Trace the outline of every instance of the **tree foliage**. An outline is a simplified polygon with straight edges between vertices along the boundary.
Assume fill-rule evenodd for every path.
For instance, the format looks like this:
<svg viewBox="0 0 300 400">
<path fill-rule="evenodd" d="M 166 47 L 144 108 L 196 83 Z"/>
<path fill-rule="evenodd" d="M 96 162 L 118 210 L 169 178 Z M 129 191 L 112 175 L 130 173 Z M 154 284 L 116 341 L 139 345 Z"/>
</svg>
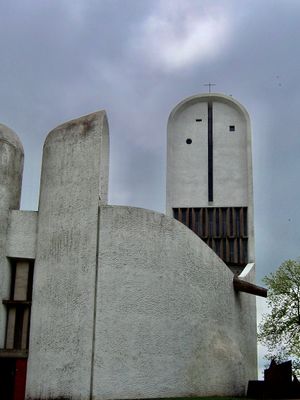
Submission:
<svg viewBox="0 0 300 400">
<path fill-rule="evenodd" d="M 293 367 L 298 376 L 300 369 L 300 260 L 286 260 L 275 273 L 272 273 L 264 278 L 264 282 L 268 288 L 268 296 L 267 300 L 270 313 L 264 316 L 259 328 L 258 340 L 269 350 L 265 357 L 269 360 L 274 359 L 281 362 L 289 359 L 293 359 Z"/>
</svg>

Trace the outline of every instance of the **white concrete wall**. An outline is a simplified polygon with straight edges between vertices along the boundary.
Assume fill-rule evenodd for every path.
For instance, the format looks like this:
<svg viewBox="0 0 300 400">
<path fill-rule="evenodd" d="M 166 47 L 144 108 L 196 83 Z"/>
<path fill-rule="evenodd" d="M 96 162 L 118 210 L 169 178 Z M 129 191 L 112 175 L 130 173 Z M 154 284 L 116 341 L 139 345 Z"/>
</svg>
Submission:
<svg viewBox="0 0 300 400">
<path fill-rule="evenodd" d="M 208 138 L 207 132 L 208 128 L 207 119 L 207 102 L 204 100 L 200 101 L 196 99 L 182 105 L 179 110 L 171 114 L 169 119 L 168 126 L 167 161 L 167 214 L 172 216 L 172 207 L 196 207 L 200 204 L 207 205 L 208 201 Z M 187 144 L 185 140 L 189 138 L 192 139 L 192 144 Z M 196 118 L 201 118 L 202 122 L 196 122 Z"/>
<path fill-rule="evenodd" d="M 242 206 L 247 205 L 248 199 L 248 179 L 252 179 L 252 171 L 248 171 L 248 136 L 251 135 L 248 114 L 232 98 L 221 95 L 212 94 L 195 96 L 185 100 L 175 107 L 170 116 L 168 126 L 167 192 L 167 210 L 173 207 Z M 210 100 L 213 104 L 213 142 L 214 202 L 208 202 L 208 161 L 207 104 Z M 229 132 L 229 125 L 235 125 L 235 132 Z M 192 139 L 192 144 L 185 143 L 187 138 Z M 203 122 L 196 122 L 196 118 L 201 118 Z"/>
<path fill-rule="evenodd" d="M 211 249 L 189 229 L 172 218 L 148 210 L 115 206 L 102 206 L 106 203 L 108 174 L 108 128 L 105 113 L 99 112 L 62 125 L 50 133 L 45 141 L 42 170 L 30 343 L 26 398 L 33 400 L 68 398 L 75 400 L 92 400 L 217 395 L 244 395 L 248 380 L 256 378 L 255 298 L 250 295 L 233 291 L 233 274 Z M 195 98 L 193 116 L 197 118 L 203 104 Z M 253 281 L 254 268 L 247 268 L 242 278 Z M 192 129 L 187 137 L 196 133 Z"/>
<path fill-rule="evenodd" d="M 6 323 L 6 310 L 1 301 L 9 298 L 10 282 L 10 269 L 8 261 L 6 257 L 6 238 L 9 214 L 9 209 L 18 209 L 20 204 L 21 189 L 23 168 L 23 162 L 24 156 L 22 144 L 16 134 L 9 128 L 4 125 L 0 124 L 0 348 L 3 348 L 4 344 Z"/>
<path fill-rule="evenodd" d="M 238 329 L 240 329 L 241 334 L 247 336 L 247 340 L 242 343 L 242 352 L 245 356 L 246 361 L 245 366 L 247 372 L 250 376 L 255 370 L 256 372 L 255 380 L 257 377 L 257 319 L 256 300 L 256 296 L 239 292 L 236 293 L 237 305 L 237 310 L 240 310 L 240 315 L 237 322 L 239 323 Z M 248 263 L 247 265 L 239 276 L 239 279 L 241 279 L 251 283 L 255 283 L 256 279 L 256 269 L 254 263 Z M 244 330 L 247 329 L 247 332 Z"/>
<path fill-rule="evenodd" d="M 172 217 L 172 207 L 227 207 L 244 206 L 248 207 L 248 254 L 250 263 L 254 261 L 253 199 L 251 133 L 249 116 L 244 107 L 231 97 L 215 93 L 193 96 L 184 100 L 175 107 L 170 115 L 168 123 L 167 170 L 166 213 Z M 207 107 L 208 101 L 213 102 L 213 202 L 208 202 L 208 129 L 207 122 L 208 114 Z M 229 132 L 229 125 L 235 125 L 235 132 Z M 192 144 L 185 143 L 187 138 L 192 139 Z M 196 122 L 200 117 L 203 122 Z"/>
<path fill-rule="evenodd" d="M 105 111 L 100 111 L 62 125 L 50 132 L 45 142 L 43 157 L 39 209 L 37 251 L 35 267 L 29 356 L 26 394 L 28 398 L 46 399 L 51 398 L 89 399 L 91 380 L 91 372 L 93 325 L 98 227 L 98 210 L 99 194 L 103 203 L 107 195 L 108 169 L 108 127 Z"/>
<path fill-rule="evenodd" d="M 221 102 L 217 100 L 213 102 L 213 150 L 214 154 L 213 158 L 214 166 L 214 183 L 213 187 L 214 191 L 214 206 L 247 206 L 248 202 L 248 178 L 247 141 L 247 121 L 244 114 L 230 104 Z M 229 129 L 230 124 L 235 126 L 235 131 L 230 133 Z M 250 178 L 252 178 L 252 174 L 250 170 Z"/>
<path fill-rule="evenodd" d="M 14 258 L 22 258 L 35 259 L 36 255 L 37 226 L 38 220 L 38 212 L 34 211 L 27 211 L 13 210 L 9 212 L 9 220 L 7 233 L 6 256 Z"/>
<path fill-rule="evenodd" d="M 88 242 L 83 241 L 89 255 L 80 248 L 75 254 L 66 246 L 65 254 L 56 252 L 56 258 L 39 258 L 36 270 L 27 390 L 27 399 L 55 399 L 60 397 L 74 399 L 115 399 L 171 397 L 195 395 L 201 396 L 218 395 L 244 395 L 248 379 L 256 379 L 256 337 L 253 327 L 255 316 L 255 299 L 251 295 L 235 292 L 232 284 L 233 274 L 211 249 L 186 227 L 172 218 L 148 210 L 115 206 L 105 206 L 100 209 L 98 230 L 90 218 L 91 235 Z M 94 267 L 89 268 L 89 258 L 97 254 L 97 275 Z M 55 224 L 66 224 L 65 220 L 58 219 Z M 250 271 L 244 279 L 252 279 Z M 81 230 L 86 227 L 84 219 Z M 94 244 L 98 236 L 99 245 Z"/>
<path fill-rule="evenodd" d="M 152 398 L 184 396 L 243 395 L 248 381 L 256 378 L 256 350 L 255 315 L 255 298 L 250 295 L 234 292 L 232 281 L 233 274 L 208 246 L 190 230 L 172 218 L 147 210 L 115 206 L 101 208 L 100 219 L 99 267 L 96 311 L 95 358 L 92 399 Z"/>
</svg>

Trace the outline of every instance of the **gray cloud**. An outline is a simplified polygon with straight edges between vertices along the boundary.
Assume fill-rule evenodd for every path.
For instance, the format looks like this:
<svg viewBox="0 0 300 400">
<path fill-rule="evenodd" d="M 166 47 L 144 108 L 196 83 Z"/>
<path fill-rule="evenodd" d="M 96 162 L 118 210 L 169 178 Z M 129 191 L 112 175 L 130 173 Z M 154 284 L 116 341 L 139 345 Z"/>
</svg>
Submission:
<svg viewBox="0 0 300 400">
<path fill-rule="evenodd" d="M 111 154 L 110 199 L 112 203 L 129 204 L 164 211 L 165 192 L 166 122 L 170 111 L 182 98 L 205 91 L 204 83 L 211 81 L 217 84 L 216 91 L 231 94 L 248 108 L 253 128 L 253 142 L 256 240 L 258 278 L 273 270 L 285 259 L 299 256 L 299 188 L 298 184 L 300 132 L 300 95 L 298 75 L 300 60 L 298 39 L 300 35 L 300 5 L 298 1 L 197 1 L 142 1 L 138 0 L 108 1 L 45 1 L 8 2 L 0 4 L 0 120 L 18 133 L 24 145 L 26 154 L 23 199 L 23 208 L 32 209 L 37 207 L 42 145 L 47 132 L 63 121 L 100 109 L 106 109 L 109 117 L 111 137 Z"/>
</svg>

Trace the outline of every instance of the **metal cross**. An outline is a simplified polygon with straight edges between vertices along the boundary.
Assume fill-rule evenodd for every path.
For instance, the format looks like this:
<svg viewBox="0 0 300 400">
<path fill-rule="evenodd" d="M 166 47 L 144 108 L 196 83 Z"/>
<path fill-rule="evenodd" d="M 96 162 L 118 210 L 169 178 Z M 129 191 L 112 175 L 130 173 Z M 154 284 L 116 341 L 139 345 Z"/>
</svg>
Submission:
<svg viewBox="0 0 300 400">
<path fill-rule="evenodd" d="M 208 82 L 210 83 L 202 85 L 204 86 L 208 86 L 209 90 L 209 93 L 211 93 L 211 88 L 212 86 L 216 86 L 216 84 Z"/>
</svg>

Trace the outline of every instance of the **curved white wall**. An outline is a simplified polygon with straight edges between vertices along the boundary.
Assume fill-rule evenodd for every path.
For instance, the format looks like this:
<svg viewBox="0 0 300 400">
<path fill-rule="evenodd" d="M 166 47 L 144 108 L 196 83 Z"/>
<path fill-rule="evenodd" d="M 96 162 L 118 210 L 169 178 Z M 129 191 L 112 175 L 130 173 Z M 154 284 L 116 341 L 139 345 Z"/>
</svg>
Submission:
<svg viewBox="0 0 300 400">
<path fill-rule="evenodd" d="M 10 275 L 9 264 L 6 255 L 6 246 L 7 240 L 6 236 L 9 218 L 9 210 L 18 209 L 20 204 L 24 155 L 23 147 L 17 135 L 9 128 L 4 125 L 0 124 L 0 348 L 4 347 L 6 319 L 6 310 L 1 301 L 9 298 L 10 282 Z"/>
<path fill-rule="evenodd" d="M 105 206 L 100 208 L 97 252 L 94 252 L 95 231 L 90 243 L 85 243 L 89 252 L 97 257 L 84 274 L 85 278 L 79 274 L 80 258 L 76 260 L 72 256 L 72 266 L 67 260 L 70 255 L 61 256 L 62 261 L 49 252 L 48 260 L 39 261 L 33 304 L 34 319 L 31 335 L 27 396 L 33 399 L 42 399 L 63 397 L 75 399 L 92 399 L 173 397 L 191 395 L 243 395 L 249 379 L 256 379 L 255 298 L 245 294 L 235 294 L 232 282 L 233 274 L 211 249 L 186 227 L 172 218 L 148 210 L 115 206 Z M 94 268 L 97 268 L 95 292 L 93 287 Z M 90 379 L 91 387 L 85 385 Z M 57 219 L 56 224 L 60 224 L 62 219 Z M 79 387 L 84 384 L 84 391 Z"/>
<path fill-rule="evenodd" d="M 99 263 L 94 376 L 92 393 L 95 399 L 169 397 L 196 395 L 243 395 L 248 380 L 256 378 L 256 342 L 255 297 L 245 294 L 235 294 L 232 282 L 233 274 L 206 244 L 182 224 L 173 219 L 151 211 L 135 208 L 110 206 L 101 208 L 100 223 Z"/>
</svg>

